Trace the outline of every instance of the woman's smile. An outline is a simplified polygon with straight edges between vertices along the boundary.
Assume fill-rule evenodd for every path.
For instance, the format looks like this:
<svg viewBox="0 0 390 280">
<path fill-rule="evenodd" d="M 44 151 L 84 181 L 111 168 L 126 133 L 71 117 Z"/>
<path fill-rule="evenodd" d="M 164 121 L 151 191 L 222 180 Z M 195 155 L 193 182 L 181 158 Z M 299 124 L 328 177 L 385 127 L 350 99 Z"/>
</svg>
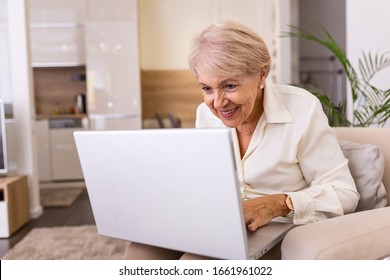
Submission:
<svg viewBox="0 0 390 280">
<path fill-rule="evenodd" d="M 229 118 L 229 119 L 234 117 L 236 112 L 238 111 L 239 107 L 240 106 L 237 106 L 231 109 L 229 109 L 219 110 L 219 112 L 220 116 L 224 118 Z"/>
</svg>

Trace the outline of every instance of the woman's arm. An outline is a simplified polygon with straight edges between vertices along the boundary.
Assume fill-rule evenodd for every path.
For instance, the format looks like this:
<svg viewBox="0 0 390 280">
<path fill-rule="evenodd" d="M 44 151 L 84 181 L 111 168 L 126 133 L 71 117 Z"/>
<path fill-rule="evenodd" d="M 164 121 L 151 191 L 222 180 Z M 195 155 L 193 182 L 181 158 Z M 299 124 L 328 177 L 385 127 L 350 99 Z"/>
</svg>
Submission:
<svg viewBox="0 0 390 280">
<path fill-rule="evenodd" d="M 318 100 L 313 100 L 310 105 L 307 114 L 304 119 L 306 123 L 301 123 L 294 128 L 300 128 L 299 139 L 280 141 L 284 145 L 295 145 L 286 149 L 281 149 L 276 153 L 267 153 L 271 158 L 263 158 L 265 164 L 270 164 L 275 167 L 268 170 L 268 174 L 263 174 L 259 178 L 267 178 L 262 184 L 276 184 L 276 177 L 272 177 L 272 170 L 278 170 L 279 174 L 285 174 L 291 178 L 297 178 L 289 175 L 298 171 L 286 165 L 280 151 L 296 151 L 296 157 L 299 170 L 307 185 L 295 190 L 289 187 L 290 181 L 283 182 L 285 188 L 279 187 L 279 191 L 285 194 L 267 195 L 250 199 L 244 202 L 244 211 L 246 219 L 251 230 L 267 223 L 274 218 L 286 215 L 287 207 L 285 199 L 288 194 L 294 209 L 293 220 L 295 224 L 304 224 L 353 212 L 359 199 L 355 184 L 348 168 L 348 163 L 341 151 L 334 131 L 328 126 L 326 117 Z M 268 163 L 276 158 L 281 157 L 282 166 L 275 163 Z M 272 185 L 267 185 L 267 191 L 272 190 Z M 274 148 L 267 147 L 270 152 Z M 256 165 L 250 168 L 255 169 Z M 253 191 L 257 191 L 256 187 Z"/>
<path fill-rule="evenodd" d="M 317 101 L 312 104 L 308 121 L 298 148 L 298 152 L 297 156 L 302 173 L 309 185 L 306 189 L 297 192 L 289 193 L 293 202 L 295 208 L 294 215 L 294 224 L 304 224 L 353 212 L 356 208 L 359 198 L 354 181 L 348 167 L 348 161 L 344 156 L 338 143 L 336 135 L 333 129 L 328 126 L 327 119 L 322 110 L 320 103 Z"/>
</svg>

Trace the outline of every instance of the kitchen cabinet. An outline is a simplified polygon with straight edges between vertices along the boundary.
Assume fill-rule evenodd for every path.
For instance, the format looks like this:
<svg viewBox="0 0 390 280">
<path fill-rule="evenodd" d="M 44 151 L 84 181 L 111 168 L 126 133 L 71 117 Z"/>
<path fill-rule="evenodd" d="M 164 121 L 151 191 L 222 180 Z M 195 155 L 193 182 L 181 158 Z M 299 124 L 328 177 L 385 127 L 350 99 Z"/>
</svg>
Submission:
<svg viewBox="0 0 390 280">
<path fill-rule="evenodd" d="M 38 172 L 40 181 L 51 181 L 51 168 L 50 149 L 49 134 L 49 130 L 48 119 L 42 119 L 35 122 L 36 139 L 36 143 L 38 162 Z"/>
<path fill-rule="evenodd" d="M 84 36 L 84 29 L 82 26 L 72 25 L 59 25 L 55 27 L 32 27 L 30 32 L 31 36 L 31 41 L 30 48 L 31 46 L 32 67 L 48 67 L 71 66 L 85 65 Z"/>
<path fill-rule="evenodd" d="M 121 0 L 115 1 L 115 5 L 108 1 L 94 0 L 88 0 L 88 6 L 85 25 L 87 84 L 87 95 L 88 111 L 92 130 L 107 130 L 138 129 L 142 128 L 141 113 L 141 86 L 138 41 L 138 22 L 137 17 L 138 11 L 137 0 Z"/>
<path fill-rule="evenodd" d="M 83 180 L 83 175 L 78 155 L 73 136 L 73 132 L 75 131 L 88 129 L 87 124 L 84 123 L 84 119 L 64 118 L 54 118 L 50 119 L 41 119 L 36 121 L 37 147 L 38 159 L 39 181 L 45 183 L 60 181 L 68 181 Z M 77 127 L 66 127 L 71 123 L 80 123 L 81 125 Z"/>
<path fill-rule="evenodd" d="M 113 1 L 103 0 L 86 0 L 86 18 L 92 21 L 121 20 L 129 20 L 129 19 L 133 20 L 137 19 L 137 13 L 134 12 L 137 11 L 138 2 L 143 2 L 138 0 L 117 0 Z"/>
<path fill-rule="evenodd" d="M 28 5 L 30 28 L 30 42 L 32 65 L 34 67 L 51 67 L 72 66 L 85 65 L 84 36 L 84 23 L 86 2 L 82 0 L 28 0 Z"/>
<path fill-rule="evenodd" d="M 83 175 L 78 155 L 73 136 L 73 132 L 82 129 L 64 128 L 61 129 L 50 129 L 49 131 L 51 162 L 52 162 L 51 169 L 51 178 L 53 181 L 64 180 L 83 180 Z"/>
</svg>

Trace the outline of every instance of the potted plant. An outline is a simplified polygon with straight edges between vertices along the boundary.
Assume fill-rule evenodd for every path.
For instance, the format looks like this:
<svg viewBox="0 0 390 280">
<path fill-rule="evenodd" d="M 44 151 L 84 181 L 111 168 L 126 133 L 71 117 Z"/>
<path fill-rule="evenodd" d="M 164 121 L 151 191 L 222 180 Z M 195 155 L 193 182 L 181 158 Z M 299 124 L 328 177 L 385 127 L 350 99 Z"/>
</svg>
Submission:
<svg viewBox="0 0 390 280">
<path fill-rule="evenodd" d="M 373 125 L 384 126 L 386 122 L 390 117 L 390 89 L 383 90 L 376 87 L 371 83 L 373 77 L 381 70 L 390 66 L 390 56 L 388 52 L 375 54 L 363 52 L 361 57 L 358 62 L 359 74 L 351 64 L 347 56 L 343 50 L 328 31 L 324 27 L 320 26 L 313 28 L 318 35 L 309 32 L 294 26 L 290 26 L 291 30 L 285 34 L 289 36 L 301 38 L 316 42 L 328 49 L 339 61 L 344 71 L 351 90 L 353 106 L 353 119 L 350 123 L 345 117 L 345 101 L 336 106 L 330 100 L 323 97 L 325 95 L 321 91 L 315 90 L 306 85 L 298 85 L 307 89 L 320 98 L 329 119 L 329 112 L 333 115 L 337 122 L 331 124 L 332 118 L 330 121 L 331 125 L 336 126 L 349 126 L 348 125 L 365 127 Z"/>
</svg>

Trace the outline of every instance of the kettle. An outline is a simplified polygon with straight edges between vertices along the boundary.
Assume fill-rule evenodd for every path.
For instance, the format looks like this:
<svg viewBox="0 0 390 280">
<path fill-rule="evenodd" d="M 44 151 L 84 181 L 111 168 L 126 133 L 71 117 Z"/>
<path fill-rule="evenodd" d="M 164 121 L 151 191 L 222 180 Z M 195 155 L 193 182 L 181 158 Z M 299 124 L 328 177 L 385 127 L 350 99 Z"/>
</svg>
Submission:
<svg viewBox="0 0 390 280">
<path fill-rule="evenodd" d="M 83 93 L 77 93 L 75 97 L 75 113 L 78 114 L 85 114 L 87 113 L 86 102 L 86 95 Z"/>
</svg>

